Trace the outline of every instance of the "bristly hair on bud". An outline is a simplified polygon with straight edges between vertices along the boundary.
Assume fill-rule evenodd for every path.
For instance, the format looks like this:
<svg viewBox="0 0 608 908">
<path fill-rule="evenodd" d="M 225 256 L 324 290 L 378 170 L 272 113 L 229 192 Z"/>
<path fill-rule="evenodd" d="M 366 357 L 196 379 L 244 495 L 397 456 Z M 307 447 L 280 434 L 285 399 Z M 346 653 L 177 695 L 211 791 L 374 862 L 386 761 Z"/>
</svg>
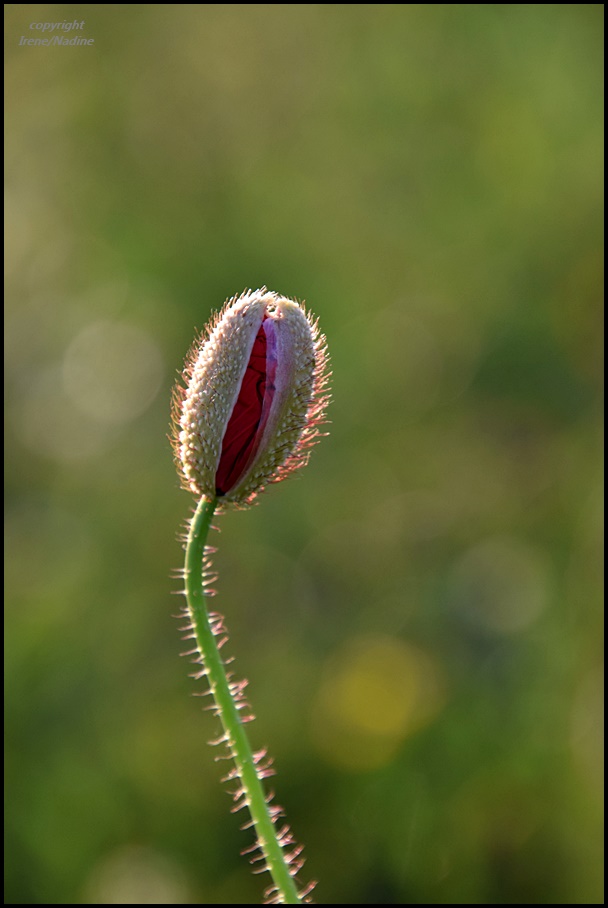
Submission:
<svg viewBox="0 0 608 908">
<path fill-rule="evenodd" d="M 217 498 L 220 509 L 249 506 L 268 483 L 280 481 L 307 463 L 311 448 L 322 435 L 318 427 L 326 422 L 325 411 L 329 400 L 328 385 L 329 377 L 326 339 L 319 331 L 318 325 L 304 305 L 263 288 L 255 291 L 249 290 L 227 301 L 194 343 L 187 357 L 182 376 L 174 388 L 172 416 L 172 446 L 183 487 L 199 497 Z"/>
</svg>

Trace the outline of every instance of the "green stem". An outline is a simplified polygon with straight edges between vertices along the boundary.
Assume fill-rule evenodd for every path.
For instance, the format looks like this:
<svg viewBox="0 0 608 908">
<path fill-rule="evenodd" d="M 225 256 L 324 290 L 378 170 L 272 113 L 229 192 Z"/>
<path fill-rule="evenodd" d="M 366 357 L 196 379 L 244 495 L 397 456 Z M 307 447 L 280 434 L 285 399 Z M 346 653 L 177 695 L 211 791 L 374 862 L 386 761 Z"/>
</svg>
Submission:
<svg viewBox="0 0 608 908">
<path fill-rule="evenodd" d="M 186 551 L 185 571 L 187 603 L 198 647 L 227 740 L 238 771 L 245 798 L 256 830 L 259 845 L 264 855 L 267 867 L 278 890 L 280 901 L 289 904 L 300 904 L 302 900 L 299 895 L 277 835 L 269 810 L 264 789 L 258 776 L 251 747 L 229 684 L 224 663 L 219 652 L 205 603 L 203 588 L 203 560 L 206 541 L 212 518 L 218 502 L 216 498 L 209 500 L 201 498 L 191 522 Z"/>
</svg>

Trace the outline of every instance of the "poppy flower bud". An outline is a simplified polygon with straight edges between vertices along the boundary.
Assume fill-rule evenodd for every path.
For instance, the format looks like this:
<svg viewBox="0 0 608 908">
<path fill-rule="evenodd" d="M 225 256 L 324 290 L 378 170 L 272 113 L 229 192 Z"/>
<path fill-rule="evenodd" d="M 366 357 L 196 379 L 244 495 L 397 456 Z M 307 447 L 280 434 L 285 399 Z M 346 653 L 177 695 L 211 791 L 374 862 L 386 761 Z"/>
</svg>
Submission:
<svg viewBox="0 0 608 908">
<path fill-rule="evenodd" d="M 245 506 L 251 503 L 267 483 L 279 481 L 307 462 L 310 448 L 320 437 L 319 424 L 324 422 L 324 411 L 329 399 L 326 342 L 309 313 L 296 302 L 263 289 L 232 298 L 209 324 L 189 353 L 182 376 L 185 386 L 177 385 L 174 394 L 172 443 L 183 486 L 199 497 L 218 497 L 222 506 Z"/>
</svg>

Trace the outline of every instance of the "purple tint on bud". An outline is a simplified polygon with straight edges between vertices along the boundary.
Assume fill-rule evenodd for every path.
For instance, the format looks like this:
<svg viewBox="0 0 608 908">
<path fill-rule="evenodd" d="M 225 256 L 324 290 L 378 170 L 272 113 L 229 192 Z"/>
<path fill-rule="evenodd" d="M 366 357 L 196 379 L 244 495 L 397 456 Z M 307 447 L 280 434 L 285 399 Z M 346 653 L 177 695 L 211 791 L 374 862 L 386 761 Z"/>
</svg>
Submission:
<svg viewBox="0 0 608 908">
<path fill-rule="evenodd" d="M 216 476 L 216 495 L 223 496 L 239 482 L 256 453 L 267 421 L 275 391 L 274 378 L 276 371 L 276 351 L 269 349 L 268 338 L 271 337 L 274 346 L 274 336 L 273 323 L 265 314 L 262 324 L 258 330 L 237 398 L 223 437 L 221 454 Z M 275 359 L 270 359 L 273 352 Z"/>
</svg>

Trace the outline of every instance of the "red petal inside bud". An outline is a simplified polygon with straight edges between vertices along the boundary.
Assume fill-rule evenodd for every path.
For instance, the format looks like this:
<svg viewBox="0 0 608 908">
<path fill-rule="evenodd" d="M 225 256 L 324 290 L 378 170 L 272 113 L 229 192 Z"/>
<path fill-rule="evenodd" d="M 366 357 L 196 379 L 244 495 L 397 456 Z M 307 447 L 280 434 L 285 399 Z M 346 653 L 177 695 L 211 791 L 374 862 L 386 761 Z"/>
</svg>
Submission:
<svg viewBox="0 0 608 908">
<path fill-rule="evenodd" d="M 276 357 L 276 344 L 273 320 L 265 315 L 254 342 L 247 367 L 243 377 L 239 393 L 225 431 L 216 477 L 216 495 L 225 496 L 240 480 L 256 455 L 268 417 L 275 391 Z"/>
</svg>

